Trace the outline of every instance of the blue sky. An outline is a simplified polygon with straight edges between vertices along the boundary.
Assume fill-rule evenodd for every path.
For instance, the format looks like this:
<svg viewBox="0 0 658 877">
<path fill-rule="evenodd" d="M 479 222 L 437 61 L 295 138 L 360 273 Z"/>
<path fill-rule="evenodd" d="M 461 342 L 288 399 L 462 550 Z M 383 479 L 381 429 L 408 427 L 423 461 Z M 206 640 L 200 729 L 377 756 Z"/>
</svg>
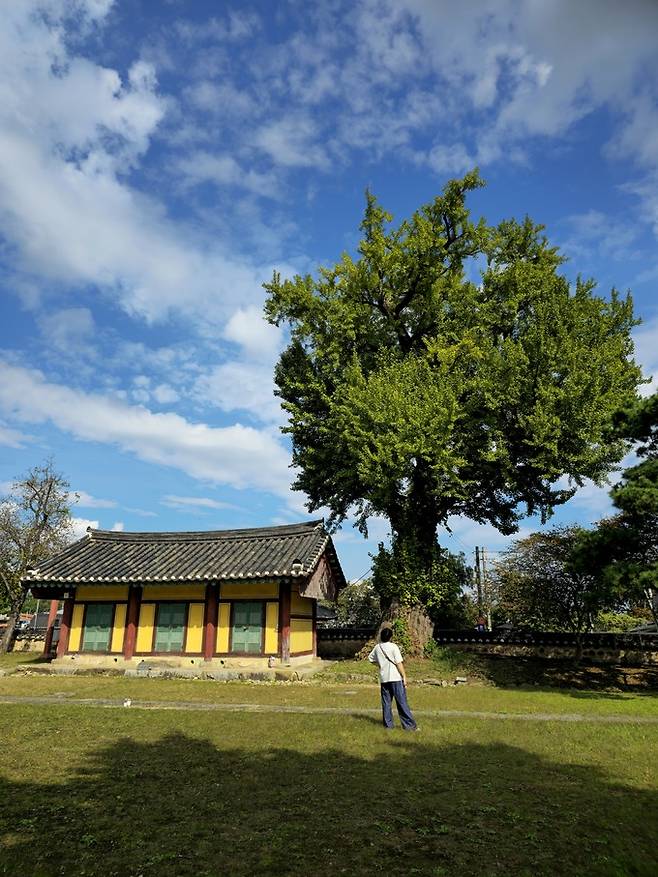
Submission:
<svg viewBox="0 0 658 877">
<path fill-rule="evenodd" d="M 596 277 L 605 296 L 612 285 L 632 290 L 643 325 L 636 331 L 637 356 L 649 378 L 658 370 L 658 320 L 654 292 L 658 279 L 658 5 L 652 0 L 554 0 L 550 3 L 480 0 L 465 5 L 429 0 L 228 3 L 181 0 L 14 0 L 3 8 L 0 33 L 0 476 L 2 486 L 51 454 L 80 496 L 74 511 L 78 533 L 88 525 L 130 530 L 201 529 L 263 525 L 304 519 L 303 496 L 290 492 L 289 448 L 279 432 L 282 416 L 272 392 L 272 368 L 286 337 L 262 321 L 263 283 L 275 268 L 285 275 L 334 261 L 356 244 L 364 190 L 369 185 L 398 220 L 438 193 L 446 180 L 478 164 L 489 185 L 471 198 L 473 212 L 489 218 L 533 216 L 569 258 L 565 272 Z M 369 569 L 369 553 L 386 533 L 385 522 L 374 520 L 369 543 L 346 523 L 336 540 L 347 574 L 354 578 Z M 609 510 L 606 489 L 587 484 L 553 520 L 592 522 Z M 461 520 L 443 540 L 454 550 L 500 549 L 507 541 L 492 529 Z"/>
</svg>

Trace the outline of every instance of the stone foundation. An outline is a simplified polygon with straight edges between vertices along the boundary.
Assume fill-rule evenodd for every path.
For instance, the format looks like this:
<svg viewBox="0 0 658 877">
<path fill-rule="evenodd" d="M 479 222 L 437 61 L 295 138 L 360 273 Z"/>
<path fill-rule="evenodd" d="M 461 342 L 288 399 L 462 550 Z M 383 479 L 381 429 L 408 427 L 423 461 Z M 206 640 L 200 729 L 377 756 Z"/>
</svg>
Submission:
<svg viewBox="0 0 658 877">
<path fill-rule="evenodd" d="M 209 662 L 199 659 L 196 664 L 182 665 L 166 659 L 135 659 L 128 661 L 105 663 L 97 661 L 73 661 L 60 658 L 49 663 L 18 665 L 14 672 L 60 675 L 103 675 L 132 677 L 200 679 L 222 681 L 297 681 L 308 678 L 327 668 L 329 662 L 310 657 L 299 656 L 288 664 L 269 668 L 266 663 L 248 662 L 244 660 L 240 663 L 222 664 L 219 659 Z"/>
</svg>

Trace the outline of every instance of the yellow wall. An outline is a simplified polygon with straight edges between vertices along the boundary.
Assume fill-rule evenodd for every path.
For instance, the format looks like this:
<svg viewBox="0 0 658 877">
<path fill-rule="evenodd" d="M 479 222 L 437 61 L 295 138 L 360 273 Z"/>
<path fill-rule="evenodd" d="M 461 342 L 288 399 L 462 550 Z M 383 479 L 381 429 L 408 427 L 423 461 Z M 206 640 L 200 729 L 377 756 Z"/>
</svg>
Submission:
<svg viewBox="0 0 658 877">
<path fill-rule="evenodd" d="M 278 626 L 279 602 L 268 602 L 266 605 L 265 640 L 264 651 L 268 654 L 276 654 L 278 651 Z"/>
<path fill-rule="evenodd" d="M 73 611 L 69 638 L 68 651 L 72 652 L 76 652 L 80 650 L 82 634 L 82 627 L 84 612 L 84 604 L 75 604 Z"/>
<path fill-rule="evenodd" d="M 205 585 L 148 585 L 143 588 L 142 601 L 161 600 L 205 600 Z"/>
<path fill-rule="evenodd" d="M 313 647 L 313 621 L 310 619 L 296 619 L 292 618 L 290 624 L 290 650 L 291 654 L 302 652 L 312 651 Z"/>
<path fill-rule="evenodd" d="M 230 615 L 230 604 L 226 603 L 219 603 L 219 612 L 216 643 L 216 651 L 219 653 L 227 653 L 229 649 Z"/>
<path fill-rule="evenodd" d="M 185 645 L 185 651 L 189 653 L 198 653 L 203 651 L 203 633 L 204 629 L 203 624 L 205 603 L 191 603 L 189 607 L 187 633 Z"/>
<path fill-rule="evenodd" d="M 112 634 L 110 649 L 111 652 L 122 652 L 125 629 L 127 606 L 126 604 L 118 604 L 115 608 L 114 624 Z"/>
<path fill-rule="evenodd" d="M 255 599 L 278 598 L 279 594 L 279 586 L 277 582 L 265 583 L 266 582 L 239 583 L 221 583 L 220 594 L 221 599 Z"/>
<path fill-rule="evenodd" d="M 302 615 L 312 617 L 313 613 L 313 605 L 314 601 L 308 598 L 302 597 L 295 591 L 291 591 L 291 608 L 290 610 L 292 615 Z"/>
<path fill-rule="evenodd" d="M 153 633 L 155 613 L 155 604 L 142 604 L 140 608 L 139 622 L 136 643 L 136 652 L 151 652 L 153 640 Z"/>
<path fill-rule="evenodd" d="M 107 602 L 123 601 L 128 599 L 128 586 L 119 586 L 109 585 L 107 586 L 81 586 L 77 587 L 75 596 L 76 602 L 100 601 Z"/>
</svg>

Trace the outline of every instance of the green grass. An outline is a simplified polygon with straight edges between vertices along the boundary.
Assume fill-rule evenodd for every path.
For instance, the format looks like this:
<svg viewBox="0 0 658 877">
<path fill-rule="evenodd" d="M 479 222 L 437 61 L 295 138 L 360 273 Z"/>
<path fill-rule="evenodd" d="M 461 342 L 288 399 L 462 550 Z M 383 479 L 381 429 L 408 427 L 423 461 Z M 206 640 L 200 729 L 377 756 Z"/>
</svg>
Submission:
<svg viewBox="0 0 658 877">
<path fill-rule="evenodd" d="M 385 732 L 374 716 L 105 709 L 93 706 L 4 704 L 0 706 L 0 737 L 4 752 L 0 769 L 0 874 L 50 877 L 61 874 L 91 877 L 177 875 L 371 875 L 594 875 L 655 875 L 658 871 L 654 829 L 658 821 L 658 771 L 655 755 L 658 726 L 647 725 L 423 718 L 421 733 Z M 257 685 L 176 680 L 15 677 L 0 678 L 0 693 L 122 697 L 150 699 L 377 706 L 377 689 L 366 685 Z M 529 712 L 658 715 L 658 697 L 577 692 L 500 690 L 484 686 L 441 689 L 411 685 L 410 698 L 415 707 Z"/>
<path fill-rule="evenodd" d="M 0 670 L 14 670 L 18 664 L 39 664 L 46 663 L 43 658 L 41 652 L 19 651 L 13 651 L 8 653 L 0 654 Z"/>
<path fill-rule="evenodd" d="M 408 677 L 413 680 L 431 678 L 453 681 L 456 676 L 467 676 L 470 680 L 500 687 L 527 685 L 538 685 L 542 687 L 565 687 L 592 690 L 620 690 L 653 689 L 658 691 L 658 667 L 636 668 L 602 664 L 595 665 L 579 664 L 566 660 L 548 660 L 540 658 L 503 657 L 482 655 L 449 648 L 439 648 L 431 659 L 408 659 L 405 664 Z M 350 681 L 354 683 L 376 679 L 377 669 L 366 661 L 342 660 L 334 663 L 323 676 L 327 679 Z"/>
<path fill-rule="evenodd" d="M 376 708 L 379 702 L 378 685 L 351 685 L 337 682 L 281 683 L 221 683 L 199 680 L 83 676 L 65 677 L 35 674 L 30 676 L 14 675 L 0 678 L 0 696 L 55 696 L 63 698 L 107 698 L 121 700 L 127 697 L 142 701 L 229 703 L 255 703 L 319 707 Z M 522 689 L 505 689 L 479 685 L 442 688 L 410 681 L 409 698 L 414 708 L 432 710 L 468 710 L 513 713 L 542 713 L 561 714 L 658 716 L 658 692 L 634 693 L 532 688 Z"/>
</svg>

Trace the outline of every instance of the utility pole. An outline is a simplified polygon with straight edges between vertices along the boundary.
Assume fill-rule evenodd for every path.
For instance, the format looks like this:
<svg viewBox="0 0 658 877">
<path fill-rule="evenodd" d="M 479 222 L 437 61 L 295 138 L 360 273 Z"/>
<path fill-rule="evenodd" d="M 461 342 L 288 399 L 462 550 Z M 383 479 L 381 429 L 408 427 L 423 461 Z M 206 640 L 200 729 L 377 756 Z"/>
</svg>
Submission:
<svg viewBox="0 0 658 877">
<path fill-rule="evenodd" d="M 490 632 L 492 628 L 491 617 L 491 606 L 490 595 L 487 577 L 486 564 L 486 551 L 485 547 L 481 547 L 482 583 L 486 608 L 487 627 Z"/>
<path fill-rule="evenodd" d="M 478 615 L 482 617 L 483 611 L 482 577 L 481 575 L 480 554 L 480 549 L 477 545 L 475 548 L 475 569 L 476 575 L 477 597 Z"/>
</svg>

